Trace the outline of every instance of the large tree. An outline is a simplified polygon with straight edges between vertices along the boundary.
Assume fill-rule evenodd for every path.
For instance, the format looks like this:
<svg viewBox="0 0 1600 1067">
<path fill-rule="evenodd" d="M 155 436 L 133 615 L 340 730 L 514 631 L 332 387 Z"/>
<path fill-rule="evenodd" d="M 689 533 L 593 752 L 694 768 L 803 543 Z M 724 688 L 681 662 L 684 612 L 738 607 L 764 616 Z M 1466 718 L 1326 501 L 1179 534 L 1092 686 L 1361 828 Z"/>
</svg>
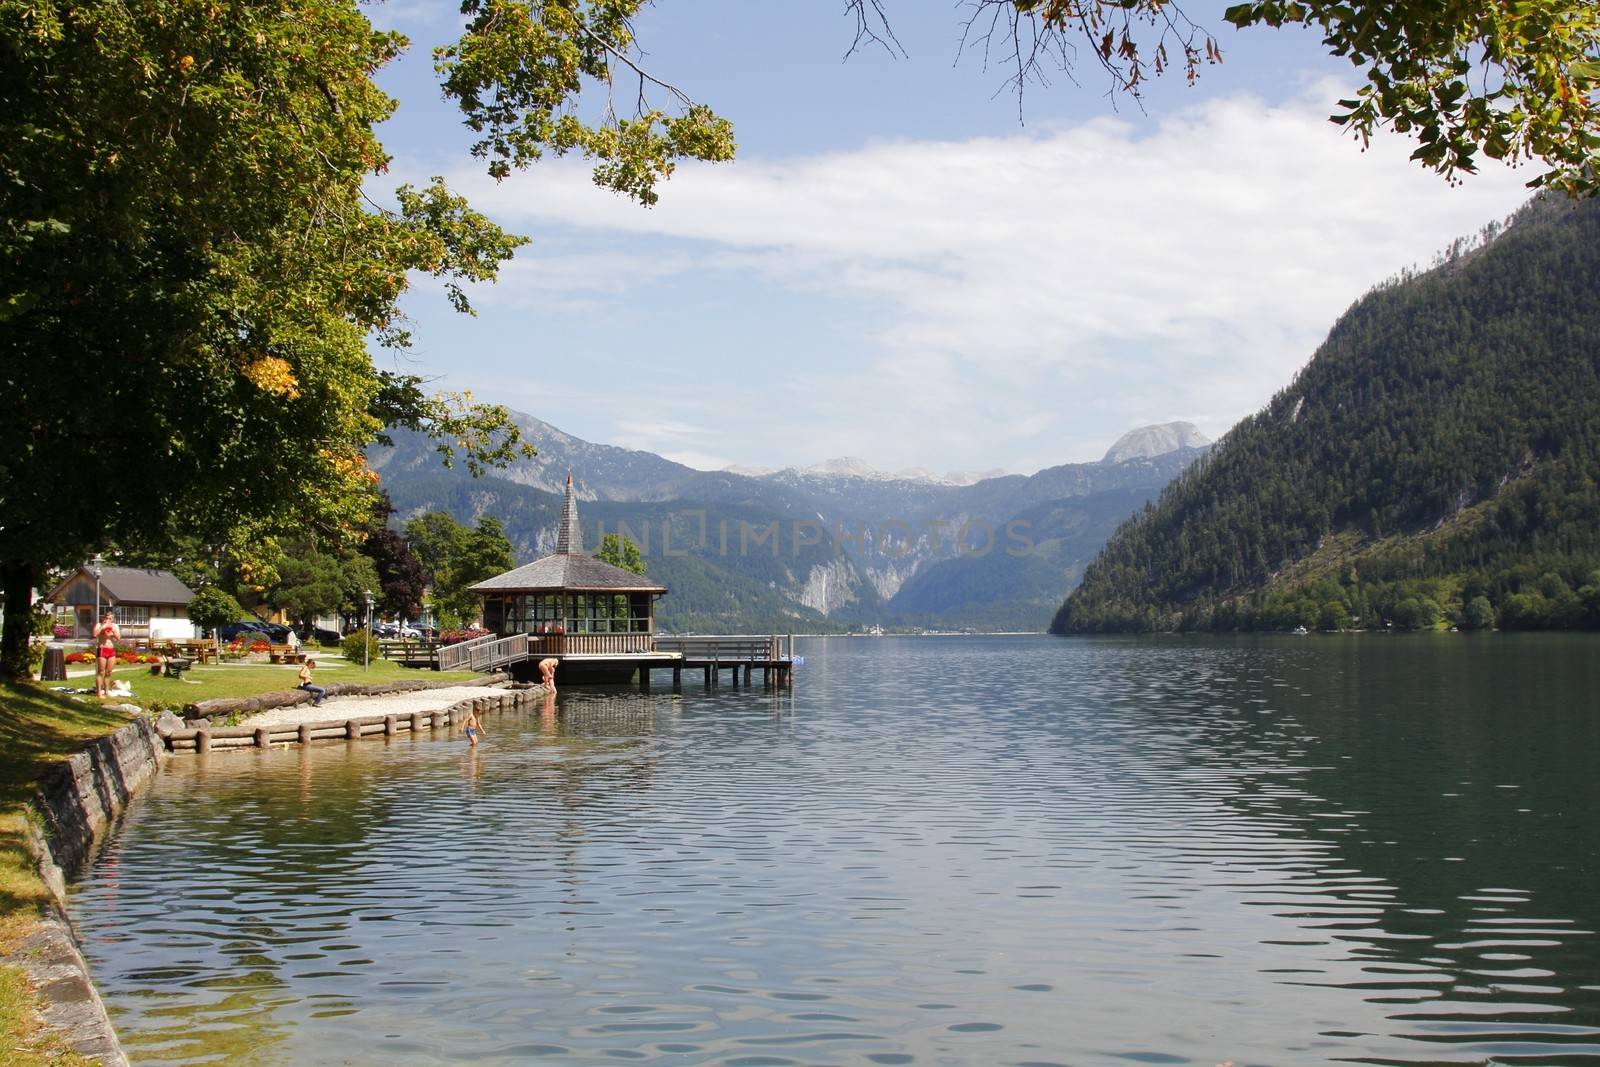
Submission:
<svg viewBox="0 0 1600 1067">
<path fill-rule="evenodd" d="M 464 285 L 491 278 L 522 240 L 499 229 L 436 180 L 422 188 L 402 186 L 386 208 L 368 201 L 366 183 L 389 162 L 373 131 L 397 106 L 372 80 L 407 44 L 399 35 L 373 29 L 356 0 L 283 0 L 270 4 L 151 0 L 0 0 L 0 585 L 7 608 L 0 675 L 26 674 L 26 606 L 45 566 L 78 560 L 111 543 L 136 551 L 180 531 L 219 539 L 358 526 L 368 506 L 363 449 L 392 424 L 427 430 L 476 468 L 511 457 L 518 437 L 504 411 L 460 397 L 426 395 L 419 379 L 378 369 L 367 342 L 401 347 L 409 340 L 397 303 L 414 271 L 441 277 L 456 307 L 468 311 Z M 610 109 L 612 68 L 631 69 L 636 0 L 466 0 L 463 37 L 438 56 L 446 88 L 481 139 L 475 151 L 498 176 L 547 152 L 580 152 L 597 160 L 596 181 L 647 203 L 678 157 L 729 158 L 733 146 L 726 122 L 675 97 L 672 115 L 649 106 L 642 83 L 637 114 L 621 119 Z M 604 100 L 587 120 L 576 107 L 585 85 L 599 85 Z"/>
<path fill-rule="evenodd" d="M 446 512 L 430 512 L 409 521 L 405 527 L 405 537 L 420 560 L 432 587 L 431 603 L 442 626 L 453 627 L 471 621 L 479 612 L 479 598 L 467 590 L 476 583 L 512 568 L 514 564 L 511 545 L 499 520 L 489 516 L 481 516 L 474 527 L 465 527 Z"/>
</svg>

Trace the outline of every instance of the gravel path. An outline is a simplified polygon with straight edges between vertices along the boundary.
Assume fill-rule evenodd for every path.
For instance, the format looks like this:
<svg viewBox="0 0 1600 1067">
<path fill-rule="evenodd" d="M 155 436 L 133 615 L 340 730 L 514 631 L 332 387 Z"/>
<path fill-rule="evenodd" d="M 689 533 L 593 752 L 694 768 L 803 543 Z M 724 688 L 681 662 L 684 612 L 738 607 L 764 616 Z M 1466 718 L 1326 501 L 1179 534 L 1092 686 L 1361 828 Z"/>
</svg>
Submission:
<svg viewBox="0 0 1600 1067">
<path fill-rule="evenodd" d="M 308 722 L 342 721 L 347 719 L 375 715 L 408 715 L 413 712 L 428 712 L 442 710 L 460 701 L 475 697 L 508 693 L 510 689 L 494 686 L 452 686 L 409 692 L 369 696 L 328 697 L 320 708 L 305 704 L 262 712 L 240 720 L 240 726 L 267 726 Z"/>
</svg>

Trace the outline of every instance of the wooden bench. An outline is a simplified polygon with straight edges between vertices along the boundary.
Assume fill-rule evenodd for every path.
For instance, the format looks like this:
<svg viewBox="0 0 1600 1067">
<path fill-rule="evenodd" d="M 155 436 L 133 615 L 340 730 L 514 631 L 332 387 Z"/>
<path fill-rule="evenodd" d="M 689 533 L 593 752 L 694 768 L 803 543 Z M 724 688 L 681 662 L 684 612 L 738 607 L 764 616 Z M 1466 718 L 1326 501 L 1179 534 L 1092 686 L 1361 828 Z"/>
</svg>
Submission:
<svg viewBox="0 0 1600 1067">
<path fill-rule="evenodd" d="M 294 646 L 286 644 L 274 644 L 269 646 L 269 658 L 271 663 L 278 664 L 282 663 L 293 664 L 298 664 L 303 662 L 305 658 L 305 653 Z"/>
<path fill-rule="evenodd" d="M 181 680 L 182 673 L 194 665 L 195 659 L 180 657 L 170 657 L 165 660 L 164 667 L 164 673 L 166 677 Z"/>
</svg>

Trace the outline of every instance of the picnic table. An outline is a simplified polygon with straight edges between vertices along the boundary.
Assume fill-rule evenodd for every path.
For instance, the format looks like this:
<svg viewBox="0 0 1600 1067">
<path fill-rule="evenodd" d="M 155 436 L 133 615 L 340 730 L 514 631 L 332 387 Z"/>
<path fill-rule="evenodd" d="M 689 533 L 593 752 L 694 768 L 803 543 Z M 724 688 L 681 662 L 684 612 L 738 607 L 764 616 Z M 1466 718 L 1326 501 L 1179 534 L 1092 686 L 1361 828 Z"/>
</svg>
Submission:
<svg viewBox="0 0 1600 1067">
<path fill-rule="evenodd" d="M 173 651 L 180 656 L 205 664 L 213 662 L 217 659 L 217 650 L 215 644 L 208 640 L 185 640 L 172 643 Z"/>
</svg>

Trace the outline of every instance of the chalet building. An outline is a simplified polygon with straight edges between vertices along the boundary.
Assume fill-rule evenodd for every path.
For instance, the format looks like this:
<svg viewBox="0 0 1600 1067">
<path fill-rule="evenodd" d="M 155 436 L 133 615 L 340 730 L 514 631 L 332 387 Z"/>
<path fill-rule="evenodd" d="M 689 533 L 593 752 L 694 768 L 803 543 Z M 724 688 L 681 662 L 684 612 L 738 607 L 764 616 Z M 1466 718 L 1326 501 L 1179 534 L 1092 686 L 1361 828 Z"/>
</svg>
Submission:
<svg viewBox="0 0 1600 1067">
<path fill-rule="evenodd" d="M 668 589 L 642 576 L 584 554 L 572 480 L 569 473 L 554 553 L 470 587 L 483 598 L 484 627 L 501 636 L 531 634 L 530 645 L 553 653 L 621 654 L 650 652 L 654 633 L 653 608 L 655 599 L 665 594 Z"/>
<path fill-rule="evenodd" d="M 141 642 L 167 638 L 186 639 L 195 635 L 185 609 L 195 594 L 171 572 L 107 566 L 102 568 L 97 582 L 93 568 L 86 564 L 75 571 L 53 589 L 46 599 L 55 605 L 56 623 L 71 628 L 71 638 L 89 640 L 96 622 L 95 607 L 97 600 L 102 610 L 109 607 L 125 640 Z"/>
</svg>

